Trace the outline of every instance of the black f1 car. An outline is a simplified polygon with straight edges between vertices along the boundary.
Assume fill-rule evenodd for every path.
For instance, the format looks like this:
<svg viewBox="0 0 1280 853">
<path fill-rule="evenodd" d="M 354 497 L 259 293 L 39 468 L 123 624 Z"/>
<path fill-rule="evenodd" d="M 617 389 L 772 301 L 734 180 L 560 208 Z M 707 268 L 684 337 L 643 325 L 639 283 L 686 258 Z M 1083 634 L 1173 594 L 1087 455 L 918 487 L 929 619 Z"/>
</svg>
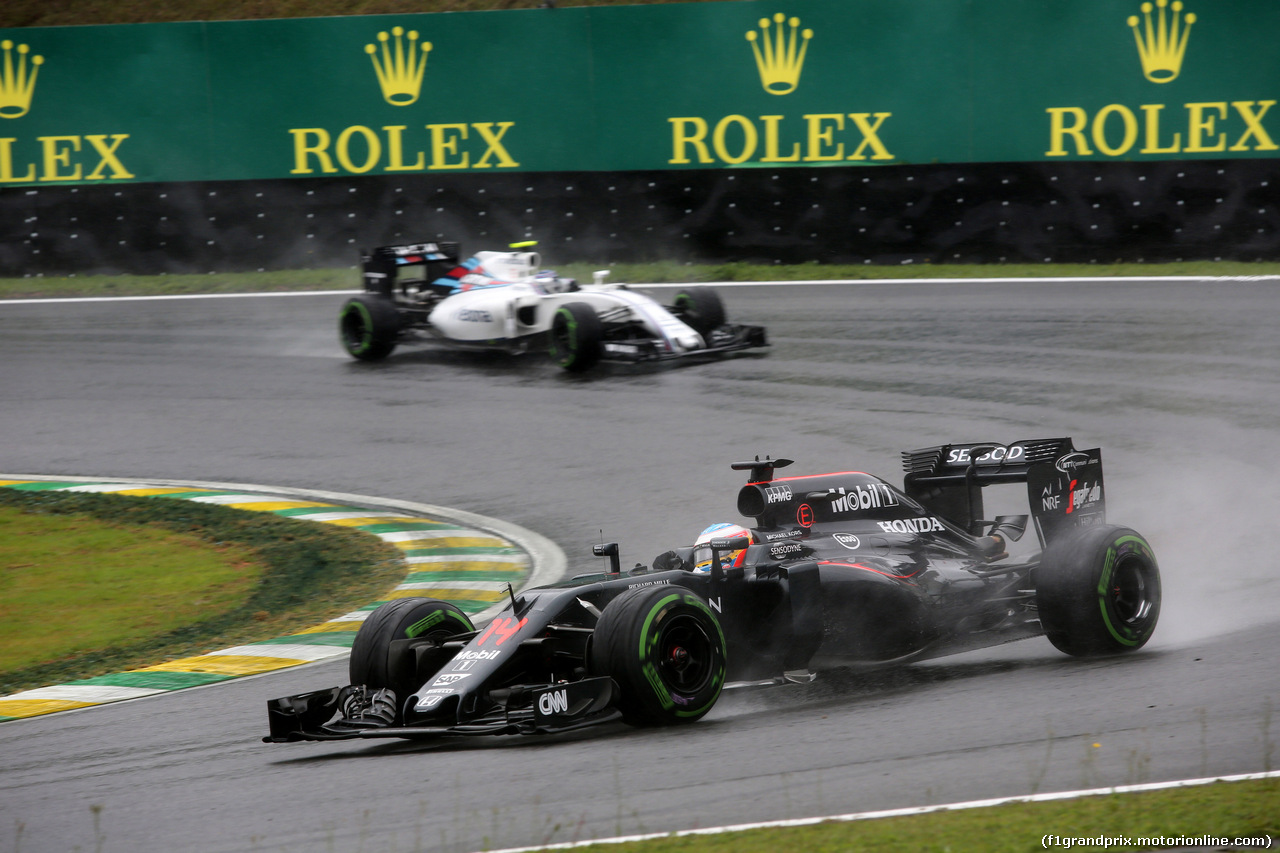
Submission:
<svg viewBox="0 0 1280 853">
<path fill-rule="evenodd" d="M 649 565 L 622 571 L 616 543 L 593 549 L 610 560 L 609 570 L 515 593 L 502 613 L 480 629 L 448 602 L 418 598 L 394 600 L 375 609 L 356 635 L 350 660 L 350 685 L 269 701 L 270 742 L 359 738 L 555 732 L 619 718 L 637 726 L 695 721 L 711 709 L 725 686 L 810 680 L 823 670 L 856 665 L 902 663 L 1043 634 L 1071 656 L 1134 652 L 1150 639 L 1160 610 L 1161 588 L 1156 559 L 1149 543 L 1132 529 L 1105 524 L 1101 450 L 1076 451 L 1069 437 L 1015 442 L 952 444 L 905 452 L 903 489 L 861 471 L 775 478 L 786 459 L 734 463 L 749 476 L 736 501 L 739 512 L 756 520 L 752 529 L 716 524 L 694 545 L 662 553 Z M 1005 482 L 1026 484 L 1030 514 L 983 519 L 984 488 Z M 1013 559 L 1005 546 L 1020 539 L 1031 522 L 1040 545 Z"/>
</svg>

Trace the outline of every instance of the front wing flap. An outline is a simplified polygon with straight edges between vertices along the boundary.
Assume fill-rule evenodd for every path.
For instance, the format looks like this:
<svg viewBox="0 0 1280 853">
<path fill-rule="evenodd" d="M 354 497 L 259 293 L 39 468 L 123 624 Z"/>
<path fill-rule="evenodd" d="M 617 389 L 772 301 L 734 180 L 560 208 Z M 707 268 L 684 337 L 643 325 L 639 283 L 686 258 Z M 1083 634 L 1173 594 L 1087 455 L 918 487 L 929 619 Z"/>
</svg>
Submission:
<svg viewBox="0 0 1280 853">
<path fill-rule="evenodd" d="M 603 358 L 607 360 L 634 363 L 657 360 L 665 360 L 724 354 L 730 352 L 768 346 L 766 329 L 762 326 L 739 324 L 724 324 L 705 336 L 706 346 L 698 349 L 682 351 L 667 350 L 660 338 L 605 340 Z"/>
<path fill-rule="evenodd" d="M 436 726 L 397 726 L 396 695 L 390 690 L 372 690 L 359 686 L 337 687 L 269 700 L 268 704 L 269 734 L 262 739 L 268 743 L 384 738 L 427 738 L 444 736 L 554 733 L 605 723 L 621 717 L 617 704 L 619 694 L 617 684 L 610 677 L 595 677 L 578 681 L 503 690 L 498 708 L 476 720 Z"/>
</svg>

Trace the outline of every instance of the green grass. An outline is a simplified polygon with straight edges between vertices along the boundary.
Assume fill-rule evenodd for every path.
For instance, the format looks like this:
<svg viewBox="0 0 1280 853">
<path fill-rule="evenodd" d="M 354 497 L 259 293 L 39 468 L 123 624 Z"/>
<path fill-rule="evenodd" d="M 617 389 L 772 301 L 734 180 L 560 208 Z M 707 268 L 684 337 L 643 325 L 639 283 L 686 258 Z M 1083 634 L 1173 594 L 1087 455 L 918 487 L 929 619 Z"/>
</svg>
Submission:
<svg viewBox="0 0 1280 853">
<path fill-rule="evenodd" d="M 1223 262 L 1203 261 L 1160 264 L 1041 264 L 951 265 L 913 264 L 892 266 L 804 264 L 795 265 L 707 264 L 685 264 L 674 262 L 607 264 L 578 263 L 557 265 L 553 259 L 545 259 L 562 274 L 589 283 L 595 270 L 610 269 L 609 281 L 643 283 L 845 279 L 1054 277 L 1061 276 L 1171 276 L 1236 277 L 1280 274 L 1280 262 Z M 348 268 L 195 275 L 138 275 L 0 278 L 0 299 L 208 294 L 360 289 L 360 274 L 355 267 Z"/>
<path fill-rule="evenodd" d="M 1155 838 L 1212 836 L 1233 839 L 1244 835 L 1280 834 L 1280 779 L 1266 779 L 1142 793 L 1087 797 L 1076 800 L 1011 805 L 850 822 L 831 822 L 803 827 L 754 830 L 727 834 L 658 839 L 621 845 L 590 845 L 584 851 L 626 853 L 770 853 L 780 850 L 828 853 L 855 851 L 932 851 L 1014 853 L 1043 849 L 1042 840 L 1047 834 L 1072 839 L 1108 837 Z M 1082 844 L 1071 849 L 1125 849 L 1123 845 Z M 1126 849 L 1175 848 L 1192 845 L 1174 843 Z"/>
<path fill-rule="evenodd" d="M 176 499 L 0 489 L 0 694 L 133 668 L 295 632 L 374 601 L 404 579 L 405 568 L 398 551 L 367 534 L 346 528 Z"/>
<path fill-rule="evenodd" d="M 360 277 L 356 268 L 313 270 L 215 274 L 150 275 L 97 275 L 56 277 L 0 278 L 0 299 L 33 298 L 181 295 L 360 289 Z"/>
<path fill-rule="evenodd" d="M 52 517 L 0 506 L 0 673 L 19 669 L 130 642 L 137 638 L 175 630 L 202 618 L 205 611 L 222 612 L 245 600 L 265 569 L 248 548 L 211 544 L 196 536 L 152 527 L 122 525 L 80 515 Z"/>
<path fill-rule="evenodd" d="M 0 28 L 32 26 L 81 25 L 188 21 L 248 20 L 252 19 L 463 11 L 477 11 L 539 8 L 546 0 L 163 0 L 6 0 L 0 7 Z M 689 2 L 689 0 L 556 0 L 557 7 L 621 5 L 662 2 Z"/>
</svg>

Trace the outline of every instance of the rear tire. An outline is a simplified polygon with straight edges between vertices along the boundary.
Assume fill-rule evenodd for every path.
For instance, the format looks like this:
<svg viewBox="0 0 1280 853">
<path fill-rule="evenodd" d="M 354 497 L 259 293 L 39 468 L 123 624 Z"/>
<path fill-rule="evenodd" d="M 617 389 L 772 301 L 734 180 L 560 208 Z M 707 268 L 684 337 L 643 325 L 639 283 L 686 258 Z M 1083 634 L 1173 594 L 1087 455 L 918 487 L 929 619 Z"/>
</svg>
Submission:
<svg viewBox="0 0 1280 853">
<path fill-rule="evenodd" d="M 704 600 L 689 591 L 668 585 L 630 590 L 609 603 L 601 615 L 591 641 L 589 665 L 592 673 L 611 676 L 620 687 L 620 707 L 624 720 L 633 725 L 664 725 L 693 722 L 709 712 L 721 693 L 726 673 L 725 641 L 719 622 Z"/>
<path fill-rule="evenodd" d="M 342 308 L 339 320 L 340 338 L 346 351 L 355 358 L 366 361 L 380 360 L 387 357 L 396 347 L 400 327 L 399 316 L 393 301 L 388 297 L 371 293 L 363 293 L 349 299 Z"/>
<path fill-rule="evenodd" d="M 1158 619 L 1161 601 L 1161 584 L 1154 551 L 1144 538 L 1127 527 L 1093 526 L 1077 530 L 1049 545 L 1036 572 L 1036 596 L 1041 623 L 1048 638 L 1059 650 L 1077 657 L 1135 651 L 1150 639 Z"/>
<path fill-rule="evenodd" d="M 475 630 L 468 616 L 451 603 L 429 598 L 403 598 L 384 603 L 368 616 L 359 630 L 353 643 L 349 664 L 350 683 L 374 689 L 391 688 L 401 700 L 419 687 L 415 663 L 416 657 L 404 644 L 393 645 L 394 641 L 417 639 L 441 642 L 453 636 Z"/>
<path fill-rule="evenodd" d="M 550 331 L 550 348 L 552 356 L 560 367 L 572 372 L 582 372 L 598 364 L 603 353 L 603 324 L 593 308 L 587 303 L 573 302 L 560 305 L 553 316 Z"/>
<path fill-rule="evenodd" d="M 726 312 L 719 296 L 715 290 L 705 287 L 691 287 L 678 292 L 675 298 L 673 313 L 705 338 L 714 330 L 726 323 Z"/>
</svg>

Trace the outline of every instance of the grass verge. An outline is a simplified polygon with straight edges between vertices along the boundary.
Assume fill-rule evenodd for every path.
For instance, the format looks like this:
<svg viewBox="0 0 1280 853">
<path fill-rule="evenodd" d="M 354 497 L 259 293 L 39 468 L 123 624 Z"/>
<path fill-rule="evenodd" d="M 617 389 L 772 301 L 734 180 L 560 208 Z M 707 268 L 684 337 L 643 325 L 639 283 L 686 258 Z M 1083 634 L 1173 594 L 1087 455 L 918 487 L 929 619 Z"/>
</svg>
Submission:
<svg viewBox="0 0 1280 853">
<path fill-rule="evenodd" d="M 1170 276 L 1221 277 L 1248 277 L 1280 274 L 1280 263 L 1194 261 L 1160 264 L 1042 264 L 958 265 L 911 264 L 893 266 L 806 264 L 793 265 L 715 264 L 686 264 L 668 261 L 662 262 L 619 264 L 574 263 L 555 266 L 560 273 L 588 283 L 596 269 L 610 269 L 610 281 L 642 284 L 686 282 L 916 279 L 931 278 L 1015 278 L 1127 276 L 1136 278 Z M 260 272 L 138 276 L 134 275 L 0 278 L 0 299 L 216 294 L 360 289 L 359 272 L 354 266 L 349 268 Z"/>
<path fill-rule="evenodd" d="M 0 512 L 25 531 L 48 525 L 46 534 L 7 538 L 0 582 L 4 613 L 26 613 L 30 622 L 0 620 L 0 632 L 16 629 L 49 638 L 43 654 L 38 644 L 0 668 L 0 694 L 145 666 L 229 646 L 290 634 L 376 600 L 402 580 L 406 569 L 397 550 L 364 533 L 340 527 L 182 500 L 82 493 L 32 492 L 0 488 Z M 120 575 L 95 568 L 113 557 L 106 550 L 128 539 L 132 529 L 149 545 L 145 567 L 125 560 Z M 87 533 L 91 554 L 50 548 L 51 541 L 76 528 Z M 137 597 L 137 612 L 100 613 L 122 592 Z M 25 565 L 58 563 L 45 574 L 15 583 Z M 165 595 L 148 601 L 147 584 L 163 586 Z M 60 595 L 57 587 L 68 578 L 77 578 L 77 587 Z M 0 646 L 16 646 L 29 638 L 0 636 Z M 199 575 L 177 579 L 168 576 L 188 572 Z"/>
<path fill-rule="evenodd" d="M 0 507 L 0 673 L 131 641 L 136 633 L 163 633 L 200 619 L 203 611 L 222 612 L 244 600 L 265 570 L 251 550 L 223 543 L 213 545 L 197 537 L 152 526 L 122 525 L 78 514 L 52 517 L 11 507 Z"/>
<path fill-rule="evenodd" d="M 87 276 L 0 278 L 0 299 L 224 294 L 258 292 L 291 292 L 317 290 L 360 289 L 359 273 L 355 268 L 333 269 L 216 274 Z"/>
<path fill-rule="evenodd" d="M 1094 796 L 1054 802 L 1025 803 L 871 820 L 825 823 L 802 827 L 761 829 L 722 834 L 657 839 L 620 845 L 591 845 L 580 849 L 600 853 L 772 853 L 779 850 L 831 853 L 851 851 L 981 851 L 985 853 L 1025 853 L 1032 850 L 1069 848 L 1087 850 L 1204 848 L 1218 850 L 1222 845 L 1197 843 L 1205 836 L 1229 840 L 1280 834 L 1280 779 L 1263 779 L 1149 792 Z M 1140 839 L 1154 839 L 1157 843 L 1140 843 Z"/>
<path fill-rule="evenodd" d="M 269 0 L 113 0 L 109 2 L 84 2 L 80 0 L 7 0 L 0 8 L 0 27 L 108 24 L 194 21 L 244 20 L 269 18 L 318 17 L 348 15 L 407 14 L 429 12 L 481 11 L 540 8 L 547 5 L 547 0 Z M 689 0 L 555 0 L 556 7 L 622 5 L 667 2 L 689 2 Z"/>
</svg>

